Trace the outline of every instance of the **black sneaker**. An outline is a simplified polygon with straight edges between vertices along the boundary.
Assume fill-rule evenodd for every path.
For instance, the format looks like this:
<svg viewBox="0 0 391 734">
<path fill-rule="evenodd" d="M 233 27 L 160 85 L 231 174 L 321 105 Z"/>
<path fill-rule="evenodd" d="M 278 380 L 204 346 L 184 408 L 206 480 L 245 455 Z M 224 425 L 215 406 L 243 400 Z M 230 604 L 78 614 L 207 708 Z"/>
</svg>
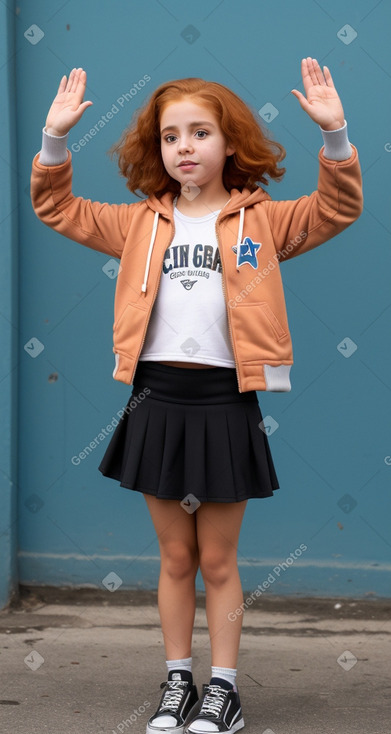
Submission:
<svg viewBox="0 0 391 734">
<path fill-rule="evenodd" d="M 225 682 L 220 679 L 220 684 L 213 683 L 205 684 L 203 686 L 201 699 L 198 703 L 192 716 L 191 721 L 185 729 L 185 734 L 206 734 L 209 732 L 223 732 L 226 734 L 232 734 L 245 726 L 239 697 L 239 691 L 235 692 L 232 687 L 225 687 Z M 212 725 L 208 728 L 208 724 Z"/>
<path fill-rule="evenodd" d="M 164 688 L 158 708 L 154 714 L 149 718 L 146 730 L 146 734 L 183 734 L 184 730 L 184 726 L 188 719 L 190 712 L 199 699 L 196 686 L 192 682 L 192 675 L 186 671 L 179 672 L 170 672 L 167 682 L 161 683 L 160 688 Z M 160 717 L 158 721 L 156 717 Z"/>
</svg>

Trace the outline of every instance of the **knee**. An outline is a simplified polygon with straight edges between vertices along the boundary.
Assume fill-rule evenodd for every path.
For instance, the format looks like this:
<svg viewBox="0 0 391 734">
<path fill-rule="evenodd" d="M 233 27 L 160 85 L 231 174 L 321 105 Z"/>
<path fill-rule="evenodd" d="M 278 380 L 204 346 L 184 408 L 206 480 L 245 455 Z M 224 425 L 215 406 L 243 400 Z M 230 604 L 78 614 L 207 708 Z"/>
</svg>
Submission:
<svg viewBox="0 0 391 734">
<path fill-rule="evenodd" d="M 209 583 L 215 586 L 220 586 L 228 581 L 237 567 L 236 557 L 234 558 L 230 555 L 219 551 L 215 549 L 211 549 L 200 554 L 200 568 L 204 582 Z"/>
<path fill-rule="evenodd" d="M 174 541 L 164 545 L 161 549 L 161 561 L 164 572 L 168 574 L 172 579 L 179 580 L 188 577 L 195 577 L 198 569 L 198 554 L 197 550 L 186 544 L 178 541 Z"/>
</svg>

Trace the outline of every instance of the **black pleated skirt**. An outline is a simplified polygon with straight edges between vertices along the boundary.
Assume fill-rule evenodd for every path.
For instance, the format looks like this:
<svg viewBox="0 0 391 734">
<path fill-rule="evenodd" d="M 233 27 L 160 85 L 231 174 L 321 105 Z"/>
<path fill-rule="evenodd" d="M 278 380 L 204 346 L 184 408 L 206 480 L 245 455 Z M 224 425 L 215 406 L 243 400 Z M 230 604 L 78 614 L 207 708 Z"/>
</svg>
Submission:
<svg viewBox="0 0 391 734">
<path fill-rule="evenodd" d="M 103 475 L 118 481 L 122 487 L 165 499 L 184 500 L 191 494 L 200 502 L 237 502 L 249 499 L 270 497 L 279 486 L 267 436 L 259 426 L 263 418 L 255 391 L 239 393 L 235 369 L 221 367 L 195 368 L 181 368 L 149 361 L 139 361 L 136 368 L 131 395 L 98 468 Z"/>
</svg>

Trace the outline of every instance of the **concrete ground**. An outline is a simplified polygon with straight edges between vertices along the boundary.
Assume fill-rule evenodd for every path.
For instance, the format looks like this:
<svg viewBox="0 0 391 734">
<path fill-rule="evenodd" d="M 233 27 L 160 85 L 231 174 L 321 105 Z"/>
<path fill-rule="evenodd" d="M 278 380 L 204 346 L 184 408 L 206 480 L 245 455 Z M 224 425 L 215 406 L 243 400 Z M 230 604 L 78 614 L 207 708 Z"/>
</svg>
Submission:
<svg viewBox="0 0 391 734">
<path fill-rule="evenodd" d="M 1 663 L 0 730 L 2 734 L 116 734 L 124 732 L 145 734 L 147 720 L 157 707 L 161 695 L 160 684 L 166 677 L 165 654 L 158 613 L 156 592 L 136 591 L 110 593 L 92 589 L 60 590 L 30 587 L 21 589 L 21 597 L 0 613 Z M 357 600 L 280 598 L 271 596 L 257 600 L 244 614 L 237 679 L 247 734 L 391 734 L 390 600 Z M 203 595 L 198 593 L 192 655 L 194 679 L 199 689 L 210 678 L 210 650 Z"/>
</svg>

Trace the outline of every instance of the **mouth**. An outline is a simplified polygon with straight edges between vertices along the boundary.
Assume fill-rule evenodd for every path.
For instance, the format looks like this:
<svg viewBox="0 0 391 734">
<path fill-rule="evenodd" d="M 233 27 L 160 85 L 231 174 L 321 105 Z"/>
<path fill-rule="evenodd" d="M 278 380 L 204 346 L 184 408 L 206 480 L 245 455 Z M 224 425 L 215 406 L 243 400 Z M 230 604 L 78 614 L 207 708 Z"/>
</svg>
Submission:
<svg viewBox="0 0 391 734">
<path fill-rule="evenodd" d="M 182 169 L 189 169 L 189 170 L 195 167 L 197 164 L 193 162 L 189 161 L 188 162 L 184 162 L 178 165 Z"/>
</svg>

